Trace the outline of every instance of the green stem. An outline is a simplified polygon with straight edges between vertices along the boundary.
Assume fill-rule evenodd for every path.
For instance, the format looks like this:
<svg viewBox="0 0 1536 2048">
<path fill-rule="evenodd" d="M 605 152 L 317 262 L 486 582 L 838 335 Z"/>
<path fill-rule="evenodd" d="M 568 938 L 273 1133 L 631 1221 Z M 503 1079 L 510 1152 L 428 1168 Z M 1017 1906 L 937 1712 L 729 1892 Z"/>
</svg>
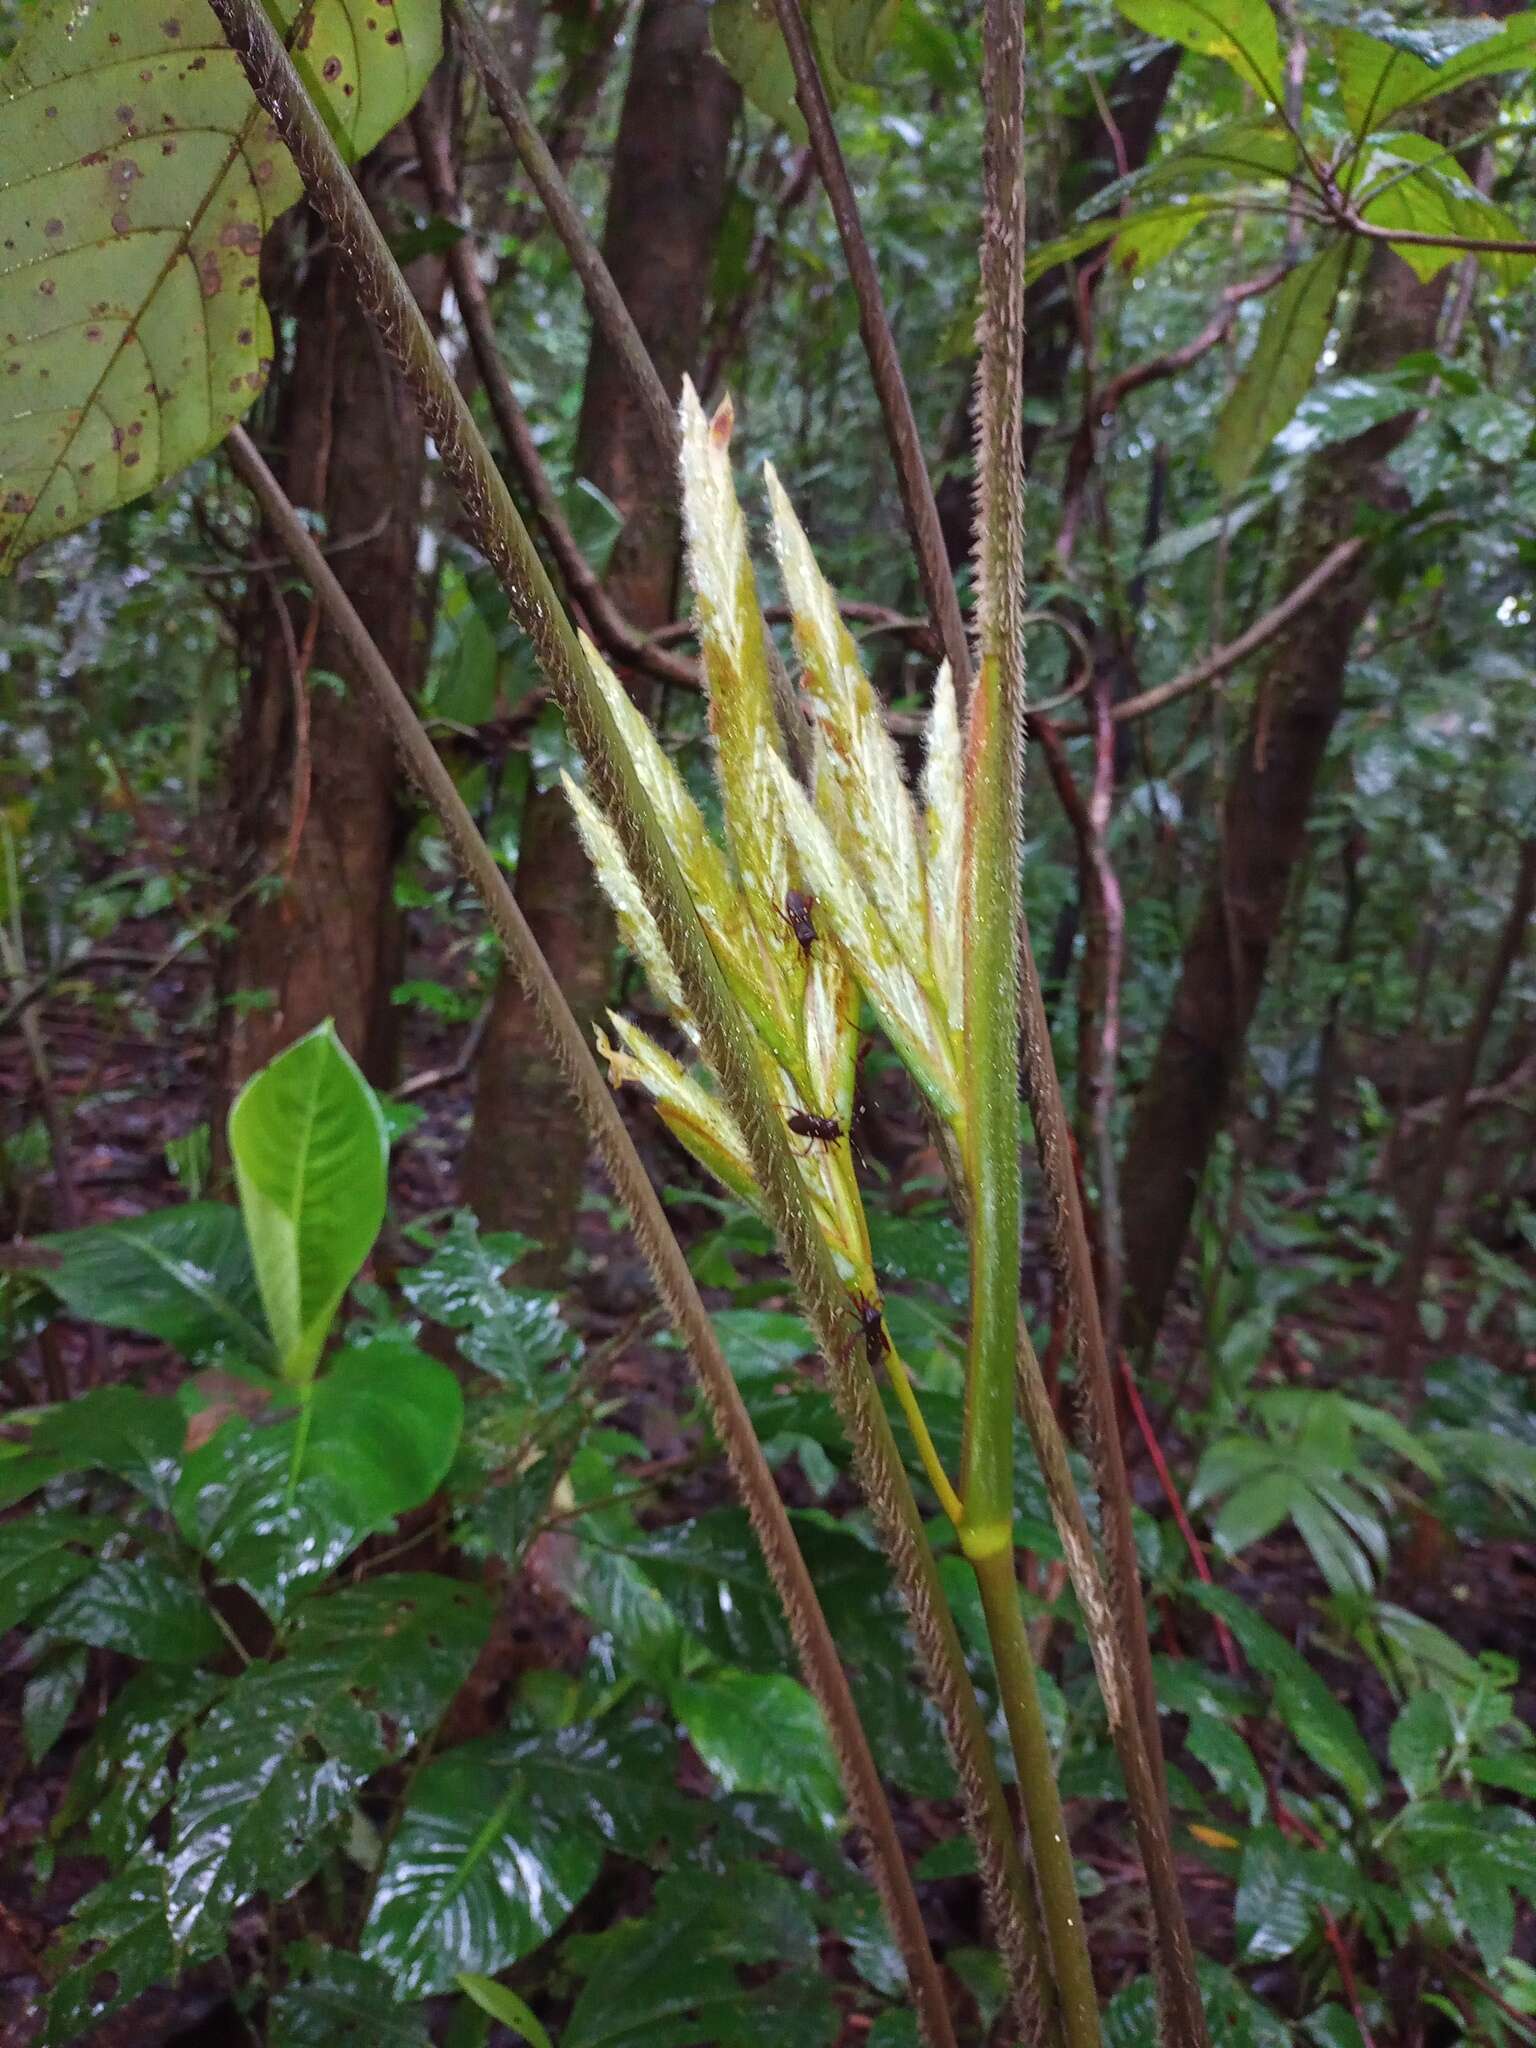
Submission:
<svg viewBox="0 0 1536 2048">
<path fill-rule="evenodd" d="M 737 1122 L 782 1250 L 827 1362 L 834 1398 L 854 1451 L 856 1469 L 911 1617 L 915 1638 L 949 1737 L 1001 1945 L 1031 2034 L 1037 2035 L 1043 1950 L 1038 1921 L 963 1649 L 871 1371 L 856 1354 L 859 1325 L 812 1210 L 749 1027 L 735 1004 L 623 739 L 489 451 L 377 226 L 258 0 L 212 0 L 213 10 L 298 168 L 385 346 L 407 380 L 478 543 L 498 577 L 587 763 L 597 801 L 613 822 L 672 958 L 707 1061 Z"/>
<path fill-rule="evenodd" d="M 1098 2006 L 1069 1840 L 1018 1594 L 1012 1549 L 972 1560 L 991 1640 L 1028 1828 L 1039 1894 L 1059 2002 L 1063 2036 L 1069 2048 L 1101 2048 Z"/>
</svg>

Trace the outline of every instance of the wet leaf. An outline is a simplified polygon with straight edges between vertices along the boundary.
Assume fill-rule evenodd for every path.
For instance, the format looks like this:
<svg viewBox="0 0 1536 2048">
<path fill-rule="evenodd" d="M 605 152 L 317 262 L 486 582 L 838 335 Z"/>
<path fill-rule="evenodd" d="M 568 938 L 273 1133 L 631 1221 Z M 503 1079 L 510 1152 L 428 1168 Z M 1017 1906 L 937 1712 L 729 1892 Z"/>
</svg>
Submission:
<svg viewBox="0 0 1536 2048">
<path fill-rule="evenodd" d="M 70 1646 L 46 1653 L 24 1688 L 22 1707 L 23 1732 L 28 1758 L 35 1764 L 48 1754 L 67 1726 L 83 1686 L 87 1668 L 86 1649 Z"/>
<path fill-rule="evenodd" d="M 311 1876 L 338 1841 L 359 1787 L 373 1772 L 402 1757 L 437 1720 L 467 1675 L 489 1628 L 487 1605 L 479 1590 L 430 1576 L 381 1579 L 312 1601 L 301 1609 L 286 1657 L 250 1666 L 213 1707 L 191 1738 L 176 1785 L 168 1865 L 170 1919 L 178 1947 L 191 1957 L 217 1953 L 234 1910 L 259 1892 L 283 1899 Z"/>
<path fill-rule="evenodd" d="M 48 2001 L 46 2043 L 59 2044 L 89 2038 L 90 2031 L 144 1991 L 174 1975 L 175 1957 L 167 1917 L 167 1872 L 153 1857 L 144 1855 L 83 1898 L 49 1960 L 61 1972 Z"/>
<path fill-rule="evenodd" d="M 20 1624 L 46 1602 L 63 1593 L 92 1569 L 96 1552 L 117 1532 L 118 1524 L 104 1517 L 88 1517 L 66 1510 L 41 1513 L 0 1526 L 0 1635 Z"/>
<path fill-rule="evenodd" d="M 362 1954 L 390 1972 L 402 1997 L 450 1990 L 463 1972 L 492 1977 L 540 1944 L 563 1923 L 597 1878 L 608 1842 L 636 1854 L 649 1844 L 647 1817 L 653 1794 L 641 1752 L 611 1743 L 587 1726 L 468 1742 L 433 1761 L 419 1776 L 385 1862 L 362 1940 Z"/>
<path fill-rule="evenodd" d="M 61 1264 L 43 1271 L 46 1283 L 80 1319 L 141 1331 L 159 1338 L 193 1360 L 227 1347 L 253 1362 L 270 1362 L 272 1353 L 244 1227 L 238 1212 L 228 1205 L 201 1202 L 43 1239 L 44 1248 L 59 1253 Z"/>
<path fill-rule="evenodd" d="M 187 1459 L 173 1499 L 177 1526 L 226 1576 L 245 1586 L 270 1612 L 279 1613 L 297 1588 L 330 1570 L 365 1537 L 430 1496 L 446 1473 L 462 1427 L 463 1396 L 450 1370 L 409 1347 L 384 1342 L 338 1353 L 328 1372 L 299 1392 L 293 1408 L 268 1420 L 232 1416 Z"/>
<path fill-rule="evenodd" d="M 401 2008 L 388 1974 L 358 1957 L 313 1939 L 290 1947 L 284 1959 L 291 1974 L 289 1984 L 273 1999 L 268 2022 L 269 2048 L 431 2048 L 431 2036 L 421 2015 Z"/>
<path fill-rule="evenodd" d="M 98 1724 L 76 1766 L 60 1814 L 61 1827 L 84 1821 L 87 1847 L 112 1862 L 121 1863 L 143 1844 L 151 1824 L 170 1798 L 172 1787 L 169 1753 L 174 1744 L 229 1683 L 207 1672 L 149 1667 L 137 1674 L 120 1690 Z"/>
<path fill-rule="evenodd" d="M 725 1792 L 767 1792 L 831 1830 L 843 1811 L 839 1779 L 824 1723 L 814 1698 L 800 1682 L 786 1675 L 723 1670 L 672 1686 L 672 1707 L 704 1762 Z"/>
<path fill-rule="evenodd" d="M 192 1665 L 216 1654 L 225 1642 L 210 1613 L 202 1591 L 191 1578 L 156 1559 L 138 1556 L 97 1563 L 54 1604 L 47 1616 L 48 1628 L 59 1636 L 154 1663 Z"/>
</svg>

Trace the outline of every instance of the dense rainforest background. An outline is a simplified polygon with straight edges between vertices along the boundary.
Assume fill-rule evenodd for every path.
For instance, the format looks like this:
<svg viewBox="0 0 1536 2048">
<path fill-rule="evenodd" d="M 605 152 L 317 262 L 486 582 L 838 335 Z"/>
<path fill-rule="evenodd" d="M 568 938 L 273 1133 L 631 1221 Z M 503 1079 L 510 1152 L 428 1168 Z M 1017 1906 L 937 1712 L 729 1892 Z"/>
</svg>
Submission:
<svg viewBox="0 0 1536 2048">
<path fill-rule="evenodd" d="M 1535 903 L 1536 13 L 1468 0 L 606 0 L 333 0 L 270 6 L 384 240 L 370 245 L 258 79 L 261 8 L 234 0 L 0 0 L 0 1629 L 0 2043 L 656 2047 L 1041 2042 L 1052 2048 L 1506 2048 L 1536 2040 L 1536 1019 L 1527 935 Z M 987 735 L 1014 610 L 1028 659 L 1022 860 L 988 832 Z M 987 1407 L 988 1164 L 1023 1141 L 1021 1258 L 1005 1269 L 1006 1366 Z M 592 714 L 506 536 L 498 475 L 604 669 Z M 617 730 L 698 912 L 673 910 L 603 754 Z M 539 948 L 623 1120 L 603 1127 L 517 947 Z M 743 1083 L 687 936 L 693 930 L 766 1051 Z M 447 773 L 435 794 L 375 671 L 396 679 Z M 1007 901 L 1016 867 L 1032 955 L 1015 1015 Z M 448 378 L 401 361 L 407 312 Z M 625 1129 L 662 1207 L 626 1191 Z"/>
</svg>

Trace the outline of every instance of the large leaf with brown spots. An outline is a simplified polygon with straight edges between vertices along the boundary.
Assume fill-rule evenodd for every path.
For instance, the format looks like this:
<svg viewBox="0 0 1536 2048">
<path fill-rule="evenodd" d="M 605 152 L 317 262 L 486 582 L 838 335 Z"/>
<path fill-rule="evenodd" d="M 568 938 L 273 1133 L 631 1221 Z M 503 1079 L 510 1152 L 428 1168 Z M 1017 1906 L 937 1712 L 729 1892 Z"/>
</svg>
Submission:
<svg viewBox="0 0 1536 2048">
<path fill-rule="evenodd" d="M 47 0 L 0 75 L 0 571 L 36 545 L 132 499 L 216 445 L 260 391 L 271 360 L 271 325 L 257 282 L 262 235 L 300 195 L 299 175 L 256 102 L 206 0 Z M 411 108 L 438 58 L 439 0 L 317 0 L 298 36 L 301 68 L 339 138 L 355 155 L 368 148 Z M 269 12 L 287 29 L 302 12 L 302 0 L 268 0 Z"/>
</svg>

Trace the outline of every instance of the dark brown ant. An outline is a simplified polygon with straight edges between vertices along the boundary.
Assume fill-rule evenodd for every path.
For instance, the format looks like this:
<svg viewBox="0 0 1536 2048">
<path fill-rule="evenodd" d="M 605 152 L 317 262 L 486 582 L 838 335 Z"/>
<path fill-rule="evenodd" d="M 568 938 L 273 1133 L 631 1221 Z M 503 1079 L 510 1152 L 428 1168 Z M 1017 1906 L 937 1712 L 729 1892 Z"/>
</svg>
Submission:
<svg viewBox="0 0 1536 2048">
<path fill-rule="evenodd" d="M 850 1344 L 862 1338 L 867 1360 L 872 1371 L 877 1372 L 890 1350 L 890 1344 L 884 1328 L 882 1301 L 859 1292 L 855 1292 L 849 1297 L 858 1322 Z"/>
<path fill-rule="evenodd" d="M 793 1133 L 806 1139 L 807 1144 L 801 1156 L 809 1157 L 813 1144 L 820 1143 L 831 1147 L 843 1137 L 843 1127 L 837 1119 L 805 1111 L 797 1110 L 788 1113 L 786 1119 L 788 1129 Z"/>
<path fill-rule="evenodd" d="M 781 914 L 804 954 L 809 958 L 817 942 L 818 935 L 813 919 L 815 897 L 797 889 L 790 889 L 787 893 L 784 907 Z"/>
</svg>

